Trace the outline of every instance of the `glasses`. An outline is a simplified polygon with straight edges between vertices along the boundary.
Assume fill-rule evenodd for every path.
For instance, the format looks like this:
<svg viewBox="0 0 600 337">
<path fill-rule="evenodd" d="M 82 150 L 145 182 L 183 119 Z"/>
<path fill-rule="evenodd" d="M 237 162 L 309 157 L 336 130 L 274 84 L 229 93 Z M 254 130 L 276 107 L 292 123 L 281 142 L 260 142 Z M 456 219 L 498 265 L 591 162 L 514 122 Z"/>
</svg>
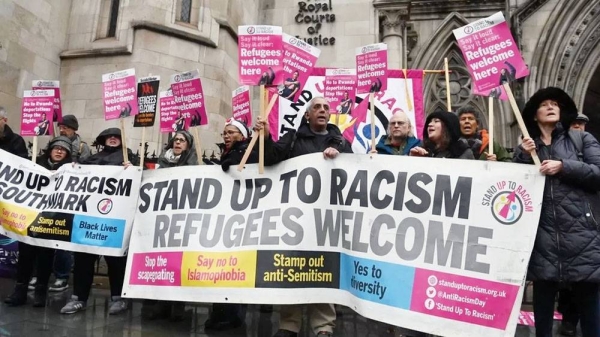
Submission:
<svg viewBox="0 0 600 337">
<path fill-rule="evenodd" d="M 187 140 L 183 138 L 174 138 L 174 142 L 184 143 L 188 141 Z"/>
<path fill-rule="evenodd" d="M 53 150 L 59 152 L 67 152 L 67 150 L 61 147 L 54 147 Z"/>
<path fill-rule="evenodd" d="M 231 136 L 237 133 L 242 133 L 238 131 L 223 131 L 225 132 L 221 133 L 221 136 L 224 137 L 227 135 L 227 136 Z"/>
</svg>

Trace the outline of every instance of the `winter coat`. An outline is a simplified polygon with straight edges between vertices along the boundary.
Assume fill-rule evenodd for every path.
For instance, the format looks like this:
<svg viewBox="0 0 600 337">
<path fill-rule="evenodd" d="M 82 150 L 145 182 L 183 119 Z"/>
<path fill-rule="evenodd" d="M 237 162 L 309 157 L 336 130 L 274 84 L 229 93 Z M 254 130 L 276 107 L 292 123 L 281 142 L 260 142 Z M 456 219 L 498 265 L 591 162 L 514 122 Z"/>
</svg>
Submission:
<svg viewBox="0 0 600 337">
<path fill-rule="evenodd" d="M 329 123 L 326 129 L 328 132 L 324 143 L 319 143 L 317 135 L 311 131 L 309 125 L 303 122 L 297 131 L 290 131 L 280 138 L 276 143 L 269 137 L 265 143 L 265 164 L 272 165 L 287 159 L 307 154 L 322 152 L 331 146 L 336 149 L 341 153 L 353 153 L 350 143 L 343 137 L 338 127 Z"/>
<path fill-rule="evenodd" d="M 408 155 L 411 149 L 420 145 L 420 140 L 415 137 L 407 137 L 406 142 L 402 150 L 402 153 L 397 153 L 398 151 L 392 146 L 391 141 L 388 137 L 382 137 L 376 146 L 376 149 L 379 154 L 383 154 L 392 155 L 396 154 L 403 155 Z"/>
<path fill-rule="evenodd" d="M 89 145 L 81 140 L 81 137 L 77 134 L 76 134 L 71 138 L 70 138 L 72 145 L 71 149 L 72 157 L 74 161 L 80 161 L 85 159 L 90 156 L 91 156 L 91 151 Z"/>
<path fill-rule="evenodd" d="M 437 158 L 462 159 L 475 159 L 471 150 L 468 146 L 465 140 L 460 139 L 453 144 L 448 149 L 440 151 L 438 149 L 425 147 L 428 152 L 428 157 Z"/>
<path fill-rule="evenodd" d="M 90 165 L 112 165 L 119 166 L 123 165 L 124 160 L 123 155 L 123 151 L 121 146 L 117 147 L 112 147 L 104 146 L 103 150 L 84 159 L 80 160 L 79 164 Z M 140 164 L 139 163 L 131 150 L 127 149 L 128 153 L 128 157 L 132 165 L 136 166 Z"/>
<path fill-rule="evenodd" d="M 480 160 L 487 160 L 487 155 L 489 144 L 489 135 L 487 130 L 480 130 L 477 136 L 478 139 L 481 140 L 481 145 L 476 149 L 472 149 L 474 157 Z M 512 162 L 512 155 L 503 147 L 495 141 L 493 143 L 493 150 L 498 162 Z"/>
<path fill-rule="evenodd" d="M 7 125 L 5 125 L 3 135 L 0 132 L 0 149 L 8 152 L 20 157 L 24 158 L 28 158 L 28 151 L 24 139 L 20 135 L 13 132 L 11 128 Z"/>
<path fill-rule="evenodd" d="M 72 162 L 72 158 L 70 154 L 67 154 L 67 155 L 62 161 L 54 163 L 55 162 L 51 162 L 50 157 L 50 151 L 48 150 L 36 158 L 36 163 L 41 166 L 51 171 L 54 171 L 58 169 L 65 164 L 70 163 Z"/>
<path fill-rule="evenodd" d="M 248 147 L 250 142 L 246 138 L 246 140 L 235 142 L 232 147 L 228 150 L 224 150 L 220 157 L 220 164 L 223 170 L 224 171 L 228 171 L 230 166 L 234 165 L 238 165 L 241 161 Z M 251 152 L 246 163 L 250 164 L 253 163 L 258 163 L 259 157 L 257 146 L 251 151 Z"/>
<path fill-rule="evenodd" d="M 181 166 L 195 165 L 199 164 L 197 155 L 195 147 L 194 139 L 190 133 L 186 131 L 179 131 L 175 134 L 180 134 L 186 138 L 188 146 L 187 150 L 183 151 L 179 158 L 178 162 L 170 162 L 166 157 L 167 151 L 173 148 L 175 136 L 171 138 L 164 152 L 160 156 L 157 162 L 160 168 L 165 168 Z"/>
<path fill-rule="evenodd" d="M 600 186 L 600 143 L 588 132 L 583 134 L 583 161 L 578 158 L 576 146 L 559 123 L 552 135 L 551 145 L 546 146 L 539 137 L 534 138 L 538 155 L 541 161 L 548 160 L 560 160 L 563 165 L 562 171 L 552 176 L 547 176 L 537 234 L 528 270 L 528 279 L 562 282 L 600 282 L 600 200 L 598 193 Z M 532 158 L 519 146 L 515 152 L 514 162 L 533 164 Z"/>
</svg>

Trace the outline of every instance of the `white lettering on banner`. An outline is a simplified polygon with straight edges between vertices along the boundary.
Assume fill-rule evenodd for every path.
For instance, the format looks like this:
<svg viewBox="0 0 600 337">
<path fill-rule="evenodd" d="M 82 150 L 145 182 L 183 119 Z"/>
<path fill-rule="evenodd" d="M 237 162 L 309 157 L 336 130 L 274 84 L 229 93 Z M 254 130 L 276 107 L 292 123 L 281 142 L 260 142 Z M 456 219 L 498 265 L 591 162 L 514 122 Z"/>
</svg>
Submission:
<svg viewBox="0 0 600 337">
<path fill-rule="evenodd" d="M 128 297 L 164 300 L 184 300 L 202 295 L 202 301 L 244 303 L 263 303 L 267 296 L 273 304 L 334 303 L 350 306 L 364 316 L 393 324 L 402 321 L 405 327 L 435 334 L 453 336 L 513 336 L 519 309 L 519 296 L 535 236 L 545 179 L 531 165 L 392 156 L 366 156 L 342 154 L 334 160 L 324 160 L 321 153 L 286 160 L 258 175 L 256 165 L 247 165 L 245 171 L 224 173 L 219 167 L 185 167 L 145 172 L 141 186 L 133 236 L 130 246 L 124 292 Z"/>
<path fill-rule="evenodd" d="M 65 165 L 55 172 L 51 172 L 29 161 L 10 154 L 2 155 L 0 163 L 0 233 L 20 241 L 38 246 L 113 256 L 122 256 L 127 251 L 131 230 L 135 205 L 132 201 L 137 199 L 142 170 L 136 168 L 125 170 L 119 166 L 77 166 Z"/>
</svg>

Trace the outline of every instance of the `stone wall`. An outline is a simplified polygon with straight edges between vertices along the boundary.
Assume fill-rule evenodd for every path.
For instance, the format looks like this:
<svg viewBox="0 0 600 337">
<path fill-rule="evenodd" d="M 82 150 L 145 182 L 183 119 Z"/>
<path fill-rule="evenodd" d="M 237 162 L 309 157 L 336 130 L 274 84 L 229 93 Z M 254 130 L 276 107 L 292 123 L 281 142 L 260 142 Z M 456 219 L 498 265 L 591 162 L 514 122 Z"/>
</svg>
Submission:
<svg viewBox="0 0 600 337">
<path fill-rule="evenodd" d="M 60 75 L 63 97 L 63 113 L 76 115 L 80 122 L 80 134 L 90 142 L 103 128 L 118 126 L 119 120 L 105 121 L 103 114 L 101 83 L 101 74 L 134 67 L 138 78 L 152 74 L 161 77 L 160 91 L 168 90 L 171 74 L 198 69 L 201 77 L 210 124 L 199 128 L 203 150 L 217 150 L 215 143 L 220 141 L 219 133 L 231 112 L 231 91 L 237 87 L 237 38 L 234 33 L 238 24 L 250 24 L 257 20 L 247 13 L 257 13 L 258 1 L 243 1 L 238 0 L 222 1 L 193 1 L 193 10 L 197 10 L 199 19 L 198 26 L 176 22 L 175 2 L 170 0 L 131 0 L 121 2 L 116 38 L 96 39 L 95 26 L 98 22 L 100 4 L 92 6 L 97 1 L 83 1 L 74 3 L 70 20 L 68 50 L 63 51 Z M 149 152 L 159 154 L 165 141 L 159 131 L 158 118 L 154 127 L 145 129 L 145 140 L 149 142 Z M 133 128 L 133 117 L 126 120 L 127 145 L 136 152 L 142 137 L 142 128 Z"/>
<path fill-rule="evenodd" d="M 0 104 L 6 108 L 9 115 L 9 124 L 12 130 L 20 131 L 20 113 L 21 101 L 24 90 L 30 90 L 32 81 L 42 79 L 50 80 L 59 78 L 60 66 L 59 52 L 64 49 L 67 37 L 68 13 L 71 6 L 71 0 L 1 0 L 0 5 L 0 16 L 2 23 L 0 27 Z"/>
</svg>

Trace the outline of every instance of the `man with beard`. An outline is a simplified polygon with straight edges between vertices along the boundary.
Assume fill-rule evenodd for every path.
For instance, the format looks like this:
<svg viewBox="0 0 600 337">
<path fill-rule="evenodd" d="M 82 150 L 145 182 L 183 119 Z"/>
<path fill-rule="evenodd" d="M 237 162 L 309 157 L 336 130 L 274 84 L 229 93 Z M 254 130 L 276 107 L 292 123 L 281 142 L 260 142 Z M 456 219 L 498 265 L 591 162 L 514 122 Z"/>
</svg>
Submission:
<svg viewBox="0 0 600 337">
<path fill-rule="evenodd" d="M 0 107 L 0 149 L 8 152 L 20 157 L 27 158 L 28 156 L 28 151 L 25 142 L 22 137 L 18 134 L 14 133 L 11 128 L 7 124 L 8 120 L 8 116 L 6 111 L 4 107 Z"/>
<path fill-rule="evenodd" d="M 493 154 L 488 154 L 489 136 L 488 131 L 484 129 L 479 130 L 479 114 L 472 106 L 465 106 L 467 107 L 460 108 L 457 113 L 459 118 L 460 125 L 461 137 L 466 140 L 473 153 L 475 158 L 481 160 L 499 161 L 508 162 L 512 161 L 512 157 L 505 148 L 500 145 L 495 141 L 493 143 Z"/>
</svg>

